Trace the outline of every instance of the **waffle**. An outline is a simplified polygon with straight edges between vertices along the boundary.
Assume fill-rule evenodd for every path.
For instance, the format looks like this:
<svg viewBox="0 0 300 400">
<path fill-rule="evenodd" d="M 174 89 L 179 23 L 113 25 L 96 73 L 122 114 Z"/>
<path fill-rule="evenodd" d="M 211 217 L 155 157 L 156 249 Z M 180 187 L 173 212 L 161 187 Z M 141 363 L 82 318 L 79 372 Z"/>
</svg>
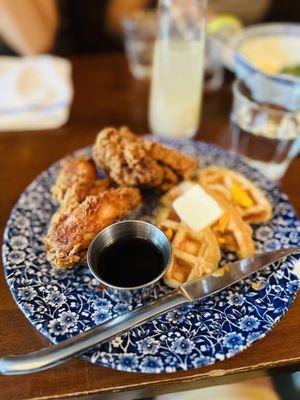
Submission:
<svg viewBox="0 0 300 400">
<path fill-rule="evenodd" d="M 217 269 L 221 256 L 219 247 L 215 236 L 210 228 L 197 232 L 190 230 L 187 225 L 181 222 L 171 208 L 166 207 L 160 210 L 156 220 L 157 226 L 165 232 L 171 242 L 173 251 L 173 258 L 170 266 L 164 277 L 164 281 L 169 287 L 176 288 L 185 282 L 198 279 L 205 275 L 210 273 Z"/>
<path fill-rule="evenodd" d="M 253 232 L 251 226 L 245 221 L 242 218 L 235 206 L 218 192 L 208 191 L 208 192 L 218 203 L 224 213 L 222 217 L 212 226 L 212 230 L 221 248 L 237 253 L 239 258 L 246 258 L 254 255 L 255 249 L 254 242 L 252 238 L 252 234 Z"/>
<path fill-rule="evenodd" d="M 249 222 L 244 221 L 236 207 L 221 193 L 217 190 L 207 189 L 205 190 L 218 202 L 224 213 L 222 217 L 211 227 L 212 231 L 215 235 L 220 247 L 227 250 L 235 252 L 241 258 L 249 257 L 253 255 L 255 250 L 254 243 L 252 237 L 252 229 L 248 223 Z M 185 181 L 171 189 L 161 198 L 161 202 L 164 206 L 171 207 L 172 202 L 179 196 L 181 195 L 193 185 L 193 182 Z"/>
<path fill-rule="evenodd" d="M 245 177 L 229 169 L 212 166 L 199 171 L 198 176 L 198 180 L 205 190 L 210 190 L 215 193 L 219 193 L 224 198 L 232 202 L 244 220 L 249 223 L 259 223 L 267 221 L 271 218 L 272 211 L 272 207 L 263 192 Z"/>
</svg>

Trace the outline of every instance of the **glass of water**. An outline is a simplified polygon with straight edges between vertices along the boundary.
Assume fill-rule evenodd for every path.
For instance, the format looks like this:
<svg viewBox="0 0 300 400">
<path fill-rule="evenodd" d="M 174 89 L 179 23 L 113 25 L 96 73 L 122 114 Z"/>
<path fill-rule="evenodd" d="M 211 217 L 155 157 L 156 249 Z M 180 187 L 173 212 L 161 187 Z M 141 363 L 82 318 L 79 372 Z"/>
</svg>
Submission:
<svg viewBox="0 0 300 400">
<path fill-rule="evenodd" d="M 300 108 L 297 112 L 297 100 L 294 96 L 287 102 L 287 93 L 282 87 L 278 89 L 274 86 L 273 82 L 266 80 L 267 78 L 257 80 L 255 76 L 248 76 L 247 79 L 240 79 L 234 82 L 233 87 L 234 102 L 231 116 L 232 128 L 232 149 L 236 152 L 244 156 L 246 162 L 259 170 L 269 178 L 275 180 L 279 180 L 285 173 L 292 159 L 299 153 L 300 147 Z M 279 89 L 284 92 L 278 92 Z"/>
<path fill-rule="evenodd" d="M 125 48 L 130 70 L 133 75 L 136 79 L 145 79 L 150 78 L 152 68 L 153 48 L 156 30 L 156 15 L 155 11 L 147 10 L 148 11 L 138 10 L 125 18 L 122 22 L 124 37 Z"/>
<path fill-rule="evenodd" d="M 222 43 L 215 38 L 211 36 L 207 36 L 205 43 L 205 55 L 204 60 L 205 64 L 204 75 L 204 85 L 205 91 L 210 92 L 216 91 L 222 86 L 224 79 L 224 68 L 222 64 L 221 56 L 222 52 Z"/>
</svg>

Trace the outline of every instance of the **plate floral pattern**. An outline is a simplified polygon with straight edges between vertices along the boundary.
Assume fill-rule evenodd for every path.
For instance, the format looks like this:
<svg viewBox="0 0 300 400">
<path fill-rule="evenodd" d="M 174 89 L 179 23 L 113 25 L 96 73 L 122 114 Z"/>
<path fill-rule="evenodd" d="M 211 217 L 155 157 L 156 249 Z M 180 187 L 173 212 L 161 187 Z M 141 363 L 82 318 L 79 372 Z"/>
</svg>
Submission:
<svg viewBox="0 0 300 400">
<path fill-rule="evenodd" d="M 133 330 L 99 346 L 83 355 L 84 359 L 93 363 L 121 370 L 151 373 L 172 372 L 204 366 L 237 354 L 265 335 L 287 311 L 294 299 L 300 282 L 292 269 L 298 258 L 293 256 L 237 284 L 215 295 L 169 312 Z M 141 305 L 136 299 L 125 296 L 121 301 L 102 290 L 98 290 L 98 283 L 86 266 L 60 272 L 55 271 L 47 261 L 43 241 L 50 218 L 57 206 L 51 198 L 50 189 L 55 179 L 59 167 L 57 163 L 41 174 L 23 193 L 12 211 L 4 234 L 3 255 L 6 280 L 18 305 L 34 327 L 53 342 L 60 342 L 120 314 Z M 269 251 L 285 247 L 300 245 L 300 224 L 286 195 L 260 174 L 246 165 L 240 158 L 214 146 L 198 142 L 163 140 L 163 143 L 201 160 L 201 166 L 216 164 L 232 168 L 244 174 L 265 191 L 274 206 L 273 218 L 270 222 L 254 226 L 254 237 L 257 252 Z M 235 255 L 228 253 L 223 256 L 223 262 L 231 262 Z M 168 289 L 161 283 L 157 295 L 161 295 Z M 89 153 L 90 149 L 85 149 L 79 152 Z"/>
</svg>

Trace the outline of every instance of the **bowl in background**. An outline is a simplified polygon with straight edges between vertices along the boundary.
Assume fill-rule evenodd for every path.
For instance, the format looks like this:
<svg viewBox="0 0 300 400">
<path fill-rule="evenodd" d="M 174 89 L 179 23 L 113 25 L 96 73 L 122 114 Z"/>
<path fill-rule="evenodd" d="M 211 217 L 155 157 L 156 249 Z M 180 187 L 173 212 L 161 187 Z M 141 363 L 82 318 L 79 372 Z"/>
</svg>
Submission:
<svg viewBox="0 0 300 400">
<path fill-rule="evenodd" d="M 300 76 L 295 76 L 282 72 L 283 68 L 300 66 L 300 24 L 290 23 L 266 23 L 247 27 L 240 33 L 236 35 L 231 44 L 234 50 L 233 60 L 234 70 L 238 78 L 243 78 L 248 75 L 254 73 L 260 73 L 277 82 L 283 86 L 283 89 L 287 85 L 295 85 L 300 89 Z"/>
</svg>

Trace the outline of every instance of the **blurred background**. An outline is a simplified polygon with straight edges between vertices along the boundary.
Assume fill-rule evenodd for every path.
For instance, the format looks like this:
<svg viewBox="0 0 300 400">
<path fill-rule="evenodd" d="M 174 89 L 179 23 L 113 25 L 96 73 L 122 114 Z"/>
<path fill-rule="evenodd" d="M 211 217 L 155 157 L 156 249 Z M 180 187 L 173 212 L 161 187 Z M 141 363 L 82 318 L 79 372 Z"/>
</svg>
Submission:
<svg viewBox="0 0 300 400">
<path fill-rule="evenodd" d="M 151 76 L 153 47 L 155 39 L 155 12 L 158 1 L 146 0 L 0 0 L 0 56 L 22 56 L 51 55 L 63 57 L 58 59 L 40 58 L 31 71 L 22 69 L 15 59 L 0 58 L 0 130 L 4 131 L 44 129 L 60 127 L 68 121 L 69 115 L 68 109 L 72 101 L 73 94 L 70 59 L 76 56 L 91 54 L 126 53 L 129 68 L 134 79 L 147 81 Z M 217 95 L 211 103 L 209 99 L 210 94 L 219 90 L 225 82 L 232 81 L 233 75 L 231 48 L 231 39 L 247 26 L 265 22 L 300 22 L 300 2 L 293 0 L 209 0 L 207 12 L 207 28 L 204 75 L 204 101 L 208 110 L 213 111 L 218 101 Z M 215 392 L 211 389 L 202 392 L 202 398 L 227 399 L 282 399 L 295 400 L 300 398 L 300 376 L 295 373 L 257 381 L 247 381 L 245 392 L 241 386 L 224 388 Z M 171 395 L 164 399 L 179 399 L 200 398 L 201 391 L 199 393 Z M 46 93 L 40 90 L 41 82 L 38 78 L 40 70 L 45 75 L 44 79 L 48 84 Z M 14 76 L 20 76 L 20 69 L 22 74 L 17 94 Z M 132 95 L 138 97 L 141 89 L 138 84 L 132 88 L 137 92 Z M 50 114 L 41 113 L 42 109 L 47 109 Z M 138 113 L 139 109 L 134 109 L 131 113 Z M 144 123 L 144 110 L 141 119 Z M 53 110 L 59 104 L 61 108 Z M 220 139 L 220 145 L 226 144 Z M 144 133 L 148 127 L 143 126 Z M 210 128 L 214 127 L 212 120 Z M 297 155 L 294 150 L 293 157 Z M 25 110 L 23 114 L 19 110 Z"/>
<path fill-rule="evenodd" d="M 26 2 L 15 0 L 0 0 L 0 54 L 11 55 L 28 55 L 46 53 L 65 55 L 88 53 L 115 52 L 123 51 L 122 22 L 125 17 L 136 10 L 155 8 L 157 2 L 152 0 L 91 0 L 87 1 L 81 0 L 31 0 Z M 226 13 L 235 15 L 246 25 L 264 21 L 300 21 L 300 10 L 298 2 L 293 0 L 287 0 L 283 2 L 279 0 L 254 0 L 247 2 L 240 0 L 210 0 L 208 4 L 208 16 Z"/>
</svg>

